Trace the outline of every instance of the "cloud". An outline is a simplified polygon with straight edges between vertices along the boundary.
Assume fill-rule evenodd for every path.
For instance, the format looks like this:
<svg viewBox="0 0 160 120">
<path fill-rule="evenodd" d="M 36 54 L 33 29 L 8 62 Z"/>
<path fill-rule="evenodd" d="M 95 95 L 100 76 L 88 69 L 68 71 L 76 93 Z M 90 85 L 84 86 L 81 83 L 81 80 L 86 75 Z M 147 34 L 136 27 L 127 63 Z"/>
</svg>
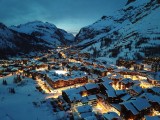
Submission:
<svg viewBox="0 0 160 120">
<path fill-rule="evenodd" d="M 126 0 L 114 0 L 110 1 L 106 0 L 0 0 L 0 22 L 2 22 L 8 25 L 15 25 L 35 20 L 47 21 L 52 23 L 58 26 L 66 29 L 70 31 L 73 30 L 77 30 L 86 25 L 96 21 L 98 19 L 102 16 L 108 14 L 114 14 L 114 11 L 121 8 L 126 2 Z"/>
</svg>

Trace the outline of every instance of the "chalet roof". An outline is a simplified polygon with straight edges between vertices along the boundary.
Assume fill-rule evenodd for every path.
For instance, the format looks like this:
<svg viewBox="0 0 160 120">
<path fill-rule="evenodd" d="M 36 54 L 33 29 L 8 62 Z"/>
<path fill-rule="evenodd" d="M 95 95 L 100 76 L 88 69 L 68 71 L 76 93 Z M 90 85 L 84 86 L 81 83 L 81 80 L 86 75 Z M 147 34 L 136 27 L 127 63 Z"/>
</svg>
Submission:
<svg viewBox="0 0 160 120">
<path fill-rule="evenodd" d="M 108 90 L 114 90 L 114 88 L 107 82 L 109 81 L 104 81 L 106 82 L 102 82 L 102 85 Z"/>
<path fill-rule="evenodd" d="M 124 95 L 126 96 L 121 97 L 121 100 L 125 101 L 129 100 L 132 96 L 128 94 Z"/>
<path fill-rule="evenodd" d="M 124 105 L 126 109 L 131 111 L 133 115 L 137 115 L 139 113 L 137 109 L 136 111 L 136 109 L 131 102 L 122 102 L 124 103 L 119 103 L 123 105 Z"/>
<path fill-rule="evenodd" d="M 97 96 L 95 95 L 86 96 L 88 97 L 88 100 L 96 100 L 97 98 Z"/>
<path fill-rule="evenodd" d="M 97 88 L 98 90 L 99 86 L 97 84 L 93 83 L 89 83 L 84 86 L 86 89 L 87 90 L 89 90 Z"/>
<path fill-rule="evenodd" d="M 85 117 L 84 120 L 97 120 L 96 116 L 95 115 L 91 115 L 93 116 Z"/>
<path fill-rule="evenodd" d="M 114 112 L 109 112 L 104 114 L 103 113 L 103 117 L 108 120 L 113 120 L 115 118 L 120 118 L 118 114 Z"/>
<path fill-rule="evenodd" d="M 113 107 L 119 111 L 121 111 L 121 106 L 118 102 L 118 104 L 111 104 L 112 108 Z"/>
<path fill-rule="evenodd" d="M 57 74 L 55 70 L 51 70 L 50 72 L 46 73 L 49 78 L 53 81 L 64 80 L 73 80 L 77 78 L 85 77 L 86 75 L 84 72 L 80 71 L 72 71 L 70 76 L 66 74 L 69 74 L 69 72 L 65 74 L 67 75 L 61 74 Z"/>
<path fill-rule="evenodd" d="M 109 74 L 108 77 L 114 79 L 120 79 L 124 77 L 122 76 L 118 73 L 111 73 L 113 74 Z"/>
<path fill-rule="evenodd" d="M 115 92 L 117 96 L 126 94 L 127 93 L 126 90 L 115 90 Z"/>
<path fill-rule="evenodd" d="M 92 107 L 89 105 L 85 105 L 83 106 L 79 106 L 76 108 L 78 113 L 81 113 L 79 114 L 83 113 L 92 112 Z"/>
<path fill-rule="evenodd" d="M 145 109 L 150 107 L 151 106 L 148 101 L 148 100 L 138 97 L 134 100 L 132 101 L 131 101 L 134 106 L 140 111 L 144 110 Z"/>
<path fill-rule="evenodd" d="M 68 96 L 69 100 L 72 102 L 81 101 L 82 100 L 82 96 L 81 95 L 77 93 L 78 94 L 72 94 Z"/>
<path fill-rule="evenodd" d="M 80 115 L 82 119 L 91 117 L 96 115 L 92 112 L 84 112 L 86 113 L 81 113 Z M 93 120 L 94 119 L 92 119 L 92 120 Z M 90 118 L 90 119 L 91 119 L 91 118 Z"/>
<path fill-rule="evenodd" d="M 129 78 L 125 78 L 120 81 L 120 82 L 124 84 L 133 83 L 133 80 Z"/>
<path fill-rule="evenodd" d="M 106 76 L 104 77 L 103 77 L 100 79 L 104 82 L 107 81 L 108 83 L 112 83 L 112 80 L 110 79 Z"/>
<path fill-rule="evenodd" d="M 150 89 L 154 92 L 160 94 L 160 87 L 153 87 L 151 88 Z"/>
<path fill-rule="evenodd" d="M 144 93 L 139 97 L 145 97 L 148 101 L 153 102 L 157 102 L 160 106 L 160 96 L 151 94 L 152 93 Z"/>
<path fill-rule="evenodd" d="M 144 116 L 145 120 L 160 120 L 160 115 L 158 116 L 150 116 L 146 115 Z"/>
<path fill-rule="evenodd" d="M 133 86 L 129 88 L 129 89 L 134 91 L 139 94 L 144 90 L 139 86 Z"/>
<path fill-rule="evenodd" d="M 113 98 L 118 96 L 115 94 L 115 90 L 106 90 L 106 93 L 108 97 L 112 97 Z"/>
<path fill-rule="evenodd" d="M 83 96 L 81 102 L 83 103 L 87 103 L 88 101 L 88 97 L 86 95 L 84 98 Z"/>
<path fill-rule="evenodd" d="M 68 89 L 63 91 L 64 92 L 69 96 L 70 95 L 74 94 L 78 94 L 83 91 L 85 91 L 85 89 L 82 85 L 81 87 Z"/>
</svg>

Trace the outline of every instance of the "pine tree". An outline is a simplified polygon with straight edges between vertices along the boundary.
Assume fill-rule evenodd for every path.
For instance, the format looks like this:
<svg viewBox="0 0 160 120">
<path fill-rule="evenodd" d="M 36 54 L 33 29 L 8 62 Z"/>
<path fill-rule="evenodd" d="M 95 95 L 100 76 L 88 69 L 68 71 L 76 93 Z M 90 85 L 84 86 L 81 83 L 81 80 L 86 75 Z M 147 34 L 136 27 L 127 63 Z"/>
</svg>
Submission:
<svg viewBox="0 0 160 120">
<path fill-rule="evenodd" d="M 7 81 L 3 79 L 3 80 L 2 84 L 5 85 L 7 85 Z"/>
</svg>

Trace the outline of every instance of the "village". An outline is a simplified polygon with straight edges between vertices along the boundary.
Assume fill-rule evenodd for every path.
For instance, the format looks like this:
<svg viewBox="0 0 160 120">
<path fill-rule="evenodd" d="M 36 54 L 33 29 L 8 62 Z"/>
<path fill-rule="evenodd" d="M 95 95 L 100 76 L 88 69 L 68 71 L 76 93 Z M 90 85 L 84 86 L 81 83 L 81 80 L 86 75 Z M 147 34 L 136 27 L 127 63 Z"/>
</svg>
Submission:
<svg viewBox="0 0 160 120">
<path fill-rule="evenodd" d="M 147 58 L 141 61 L 124 60 L 120 59 L 116 61 L 116 64 L 111 64 L 104 61 L 98 61 L 92 58 L 92 55 L 85 53 L 81 53 L 76 49 L 66 46 L 68 47 L 59 47 L 55 49 L 42 54 L 39 54 L 31 56 L 26 56 L 19 58 L 12 58 L 9 60 L 0 60 L 0 76 L 3 80 L 2 84 L 5 85 L 7 84 L 6 76 L 15 76 L 15 82 L 20 83 L 25 78 L 30 78 L 37 83 L 36 89 L 43 94 L 47 94 L 46 100 L 49 100 L 52 107 L 53 114 L 61 112 L 66 115 L 64 119 L 73 120 L 114 120 L 112 119 L 121 120 L 143 120 L 160 119 L 160 58 L 157 57 L 153 58 Z M 9 92 L 16 93 L 16 91 L 13 87 Z"/>
</svg>

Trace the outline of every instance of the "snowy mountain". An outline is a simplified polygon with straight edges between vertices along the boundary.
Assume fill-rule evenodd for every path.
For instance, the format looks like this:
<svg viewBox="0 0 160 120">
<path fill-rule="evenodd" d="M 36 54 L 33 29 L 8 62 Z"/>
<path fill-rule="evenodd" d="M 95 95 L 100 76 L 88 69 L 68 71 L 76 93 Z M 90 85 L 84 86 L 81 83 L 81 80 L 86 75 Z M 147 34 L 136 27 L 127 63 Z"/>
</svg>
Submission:
<svg viewBox="0 0 160 120">
<path fill-rule="evenodd" d="M 15 30 L 15 31 L 23 33 L 34 36 L 38 38 L 40 38 L 44 40 L 50 44 L 54 46 L 57 46 L 70 43 L 73 42 L 74 38 L 75 37 L 71 34 L 70 34 L 63 30 L 58 28 L 54 25 L 50 23 L 46 22 L 47 23 L 44 23 L 40 21 L 32 21 L 34 22 L 29 22 L 25 24 L 23 24 L 16 26 L 11 26 L 10 29 Z"/>
<path fill-rule="evenodd" d="M 1 55 L 0 58 L 7 57 L 5 56 L 12 55 L 16 55 L 18 53 L 27 53 L 40 51 L 44 51 L 53 47 L 45 41 L 36 37 L 22 33 L 17 32 L 8 28 L 8 27 L 1 23 L 0 24 L 0 51 Z"/>
<path fill-rule="evenodd" d="M 92 54 L 96 58 L 112 59 L 113 61 L 119 58 L 130 59 L 141 59 L 142 57 L 155 56 L 159 56 L 160 54 L 160 23 L 159 25 L 160 17 L 159 15 L 160 11 L 160 1 L 158 0 L 128 0 L 128 1 L 124 7 L 124 8 L 118 11 L 112 16 L 103 16 L 102 18 L 91 25 L 85 27 L 81 29 L 79 33 L 77 34 L 76 39 L 78 46 L 82 49 L 81 52 L 88 52 Z"/>
</svg>

